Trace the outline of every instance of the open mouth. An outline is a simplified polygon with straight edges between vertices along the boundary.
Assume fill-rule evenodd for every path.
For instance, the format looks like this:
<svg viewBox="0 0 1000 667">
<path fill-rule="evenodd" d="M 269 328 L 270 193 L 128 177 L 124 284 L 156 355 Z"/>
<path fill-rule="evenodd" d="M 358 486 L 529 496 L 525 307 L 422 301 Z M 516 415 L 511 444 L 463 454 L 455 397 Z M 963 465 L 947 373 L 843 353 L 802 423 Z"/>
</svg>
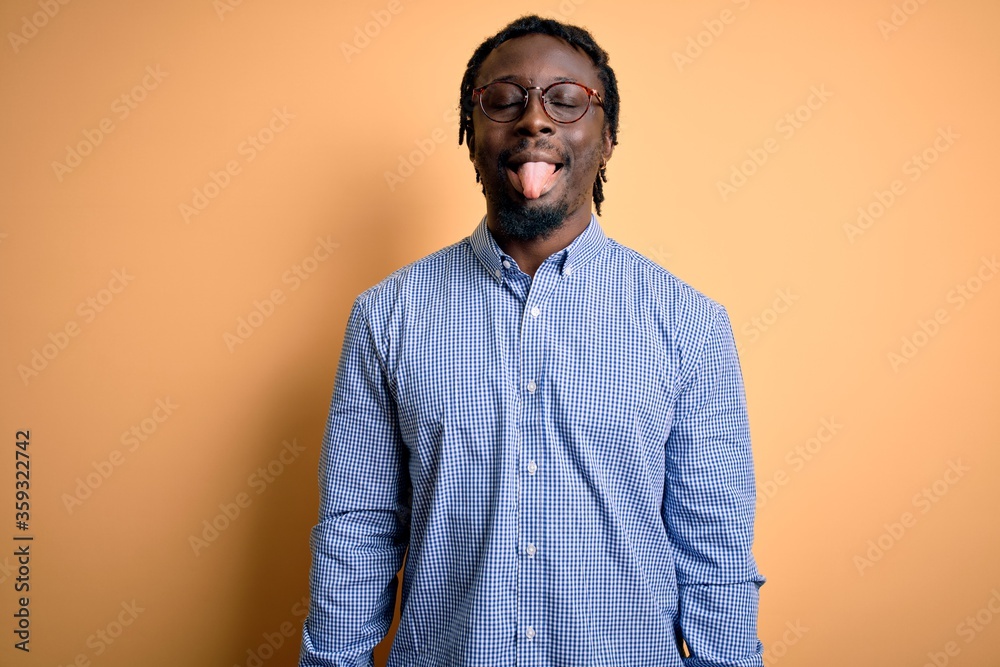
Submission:
<svg viewBox="0 0 1000 667">
<path fill-rule="evenodd" d="M 527 199 L 536 199 L 542 196 L 552 189 L 559 178 L 563 163 L 537 162 L 525 162 L 520 164 L 508 164 L 507 169 L 508 177 L 515 189 Z"/>
</svg>

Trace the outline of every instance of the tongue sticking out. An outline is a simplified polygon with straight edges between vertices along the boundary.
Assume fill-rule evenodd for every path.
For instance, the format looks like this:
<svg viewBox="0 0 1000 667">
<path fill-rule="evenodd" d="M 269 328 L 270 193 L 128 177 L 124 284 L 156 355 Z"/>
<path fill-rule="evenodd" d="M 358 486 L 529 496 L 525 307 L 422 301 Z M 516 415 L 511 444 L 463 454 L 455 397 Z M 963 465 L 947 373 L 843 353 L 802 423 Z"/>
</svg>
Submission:
<svg viewBox="0 0 1000 667">
<path fill-rule="evenodd" d="M 556 170 L 556 165 L 544 162 L 526 162 L 518 169 L 517 174 L 523 195 L 528 199 L 534 199 L 539 197 L 542 193 L 543 189 L 550 180 Z"/>
</svg>

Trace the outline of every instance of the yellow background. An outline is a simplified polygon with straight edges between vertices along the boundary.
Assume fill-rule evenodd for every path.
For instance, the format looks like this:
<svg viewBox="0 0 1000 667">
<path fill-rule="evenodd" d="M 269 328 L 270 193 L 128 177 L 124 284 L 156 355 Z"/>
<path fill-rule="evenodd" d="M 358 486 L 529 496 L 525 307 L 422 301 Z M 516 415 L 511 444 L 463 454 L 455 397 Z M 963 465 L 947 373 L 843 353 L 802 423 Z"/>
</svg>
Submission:
<svg viewBox="0 0 1000 667">
<path fill-rule="evenodd" d="M 348 308 L 357 294 L 399 267 L 469 234 L 485 210 L 453 114 L 463 67 L 477 44 L 519 14 L 533 11 L 587 26 L 611 55 L 623 98 L 620 143 L 609 165 L 603 225 L 610 236 L 641 251 L 728 307 L 741 348 L 761 498 L 755 552 L 765 575 L 759 628 L 771 665 L 822 667 L 946 664 L 981 667 L 1000 665 L 1000 568 L 998 455 L 1000 278 L 996 275 L 1000 4 L 986 0 L 787 2 L 751 0 L 670 3 L 588 0 L 496 3 L 414 0 L 356 2 L 213 0 L 175 2 L 9 0 L 0 7 L 0 80 L 4 101 L 0 126 L 0 283 L 2 287 L 0 528 L 0 664 L 7 665 L 256 665 L 292 665 L 297 654 L 309 565 L 308 534 L 317 509 L 316 463 Z M 14 435 L 19 428 L 31 432 L 31 653 L 14 651 Z M 195 190 L 214 196 L 194 215 Z M 857 227 L 859 206 L 881 215 Z M 205 521 L 225 527 L 210 541 L 205 540 Z"/>
</svg>

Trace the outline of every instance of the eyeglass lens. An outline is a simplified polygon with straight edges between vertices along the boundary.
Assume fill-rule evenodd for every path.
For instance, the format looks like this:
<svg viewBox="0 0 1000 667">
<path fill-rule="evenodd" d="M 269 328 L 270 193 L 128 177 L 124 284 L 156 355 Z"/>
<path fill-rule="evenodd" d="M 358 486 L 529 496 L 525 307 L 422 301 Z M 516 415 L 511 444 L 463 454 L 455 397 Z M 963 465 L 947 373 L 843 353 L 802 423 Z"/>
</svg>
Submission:
<svg viewBox="0 0 1000 667">
<path fill-rule="evenodd" d="M 559 122 L 572 122 L 581 118 L 586 112 L 590 103 L 590 95 L 584 87 L 575 83 L 567 82 L 555 84 L 546 91 L 543 97 L 543 107 L 550 117 Z M 481 100 L 482 109 L 493 121 L 508 122 L 517 119 L 522 113 L 525 107 L 526 91 L 518 85 L 510 82 L 494 82 L 483 90 Z"/>
</svg>

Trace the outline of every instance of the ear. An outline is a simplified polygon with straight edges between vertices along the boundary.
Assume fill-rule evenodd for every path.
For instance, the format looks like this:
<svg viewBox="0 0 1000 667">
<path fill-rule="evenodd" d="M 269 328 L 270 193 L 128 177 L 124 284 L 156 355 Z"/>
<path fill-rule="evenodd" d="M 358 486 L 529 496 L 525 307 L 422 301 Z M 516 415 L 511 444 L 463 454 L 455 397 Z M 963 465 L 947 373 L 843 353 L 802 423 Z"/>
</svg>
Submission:
<svg viewBox="0 0 1000 667">
<path fill-rule="evenodd" d="M 612 155 L 614 147 L 614 144 L 612 140 L 610 126 L 606 123 L 603 128 L 602 149 L 602 155 L 605 162 L 609 161 Z"/>
</svg>

